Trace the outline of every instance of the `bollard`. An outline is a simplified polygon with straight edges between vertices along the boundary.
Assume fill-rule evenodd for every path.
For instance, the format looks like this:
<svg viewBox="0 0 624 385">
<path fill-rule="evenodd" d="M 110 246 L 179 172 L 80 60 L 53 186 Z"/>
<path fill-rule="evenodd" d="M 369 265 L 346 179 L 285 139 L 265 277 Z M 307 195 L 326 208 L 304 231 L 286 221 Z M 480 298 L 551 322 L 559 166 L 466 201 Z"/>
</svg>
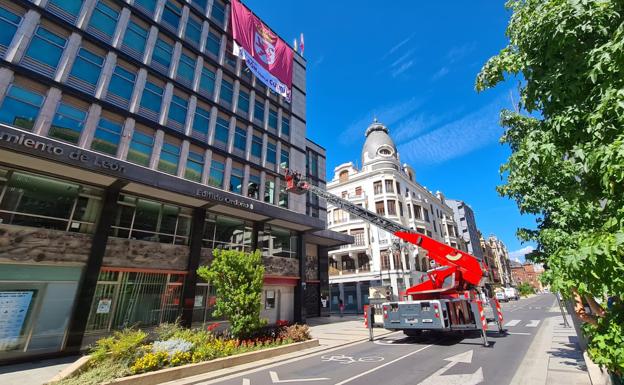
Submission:
<svg viewBox="0 0 624 385">
<path fill-rule="evenodd" d="M 373 330 L 374 318 L 375 309 L 374 306 L 369 306 L 368 311 L 368 317 L 367 317 L 369 332 L 369 341 L 373 341 L 374 339 L 374 334 Z"/>
</svg>

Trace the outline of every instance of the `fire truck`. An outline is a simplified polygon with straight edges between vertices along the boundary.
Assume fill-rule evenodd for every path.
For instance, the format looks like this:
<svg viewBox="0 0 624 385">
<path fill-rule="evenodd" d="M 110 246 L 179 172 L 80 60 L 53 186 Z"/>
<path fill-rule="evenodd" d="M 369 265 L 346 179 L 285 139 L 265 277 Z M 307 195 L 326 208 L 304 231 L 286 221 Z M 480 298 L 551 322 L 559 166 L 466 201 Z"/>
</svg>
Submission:
<svg viewBox="0 0 624 385">
<path fill-rule="evenodd" d="M 452 332 L 481 331 L 484 345 L 488 346 L 487 335 L 488 321 L 496 321 L 499 332 L 503 333 L 503 317 L 500 305 L 485 281 L 487 266 L 477 260 L 474 256 L 433 239 L 330 193 L 325 190 L 306 181 L 300 173 L 285 169 L 286 190 L 299 195 L 311 193 L 325 199 L 334 206 L 358 217 L 392 234 L 399 239 L 413 245 L 426 252 L 429 259 L 435 261 L 435 267 L 427 271 L 425 280 L 406 289 L 401 295 L 402 300 L 383 302 L 382 307 L 384 328 L 397 331 L 402 331 L 408 336 L 417 336 L 426 331 Z M 486 318 L 486 307 L 491 308 L 493 318 Z"/>
</svg>

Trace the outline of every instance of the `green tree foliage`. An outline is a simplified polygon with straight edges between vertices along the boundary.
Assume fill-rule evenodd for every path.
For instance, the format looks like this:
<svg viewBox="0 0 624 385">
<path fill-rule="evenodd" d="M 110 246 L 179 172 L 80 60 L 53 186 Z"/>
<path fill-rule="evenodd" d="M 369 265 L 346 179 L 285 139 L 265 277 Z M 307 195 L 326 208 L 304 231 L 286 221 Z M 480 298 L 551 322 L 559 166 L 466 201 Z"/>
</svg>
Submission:
<svg viewBox="0 0 624 385">
<path fill-rule="evenodd" d="M 249 253 L 233 250 L 223 250 L 215 249 L 213 253 L 214 258 L 209 267 L 200 266 L 197 272 L 200 277 L 214 285 L 217 292 L 217 301 L 213 315 L 217 317 L 225 316 L 230 322 L 230 331 L 235 338 L 244 338 L 251 335 L 260 328 L 265 325 L 266 321 L 260 318 L 261 304 L 261 296 L 263 284 L 264 268 L 260 251 Z"/>
<path fill-rule="evenodd" d="M 501 112 L 501 123 L 506 129 L 501 141 L 510 146 L 512 153 L 500 172 L 506 179 L 505 184 L 498 187 L 499 194 L 515 199 L 521 212 L 535 214 L 540 218 L 535 229 L 520 229 L 518 233 L 521 240 L 534 240 L 539 246 L 530 257 L 533 261 L 546 263 L 545 279 L 554 290 L 560 291 L 577 302 L 577 311 L 585 322 L 584 329 L 589 339 L 589 352 L 594 361 L 619 374 L 624 373 L 624 0 L 509 0 L 506 5 L 512 12 L 507 31 L 509 44 L 485 64 L 476 80 L 476 89 L 482 91 L 504 81 L 506 75 L 513 75 L 520 79 L 520 110 L 529 114 L 507 111 Z M 581 314 L 583 301 L 591 307 L 593 314 Z M 606 297 L 616 300 L 608 307 Z"/>
<path fill-rule="evenodd" d="M 535 288 L 528 283 L 525 282 L 520 284 L 517 289 L 522 296 L 527 296 L 531 294 L 535 294 Z"/>
</svg>

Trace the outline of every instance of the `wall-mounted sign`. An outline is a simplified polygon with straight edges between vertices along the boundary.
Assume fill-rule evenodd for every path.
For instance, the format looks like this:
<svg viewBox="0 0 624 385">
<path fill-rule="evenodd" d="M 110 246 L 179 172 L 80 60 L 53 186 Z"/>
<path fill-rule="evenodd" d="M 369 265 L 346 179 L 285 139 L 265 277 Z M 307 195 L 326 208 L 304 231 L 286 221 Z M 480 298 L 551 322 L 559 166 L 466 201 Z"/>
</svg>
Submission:
<svg viewBox="0 0 624 385">
<path fill-rule="evenodd" d="M 107 314 L 110 312 L 112 301 L 112 299 L 100 299 L 97 307 L 96 314 Z"/>
<path fill-rule="evenodd" d="M 0 291 L 0 350 L 8 350 L 18 346 L 28 311 L 33 297 L 34 291 Z"/>
</svg>

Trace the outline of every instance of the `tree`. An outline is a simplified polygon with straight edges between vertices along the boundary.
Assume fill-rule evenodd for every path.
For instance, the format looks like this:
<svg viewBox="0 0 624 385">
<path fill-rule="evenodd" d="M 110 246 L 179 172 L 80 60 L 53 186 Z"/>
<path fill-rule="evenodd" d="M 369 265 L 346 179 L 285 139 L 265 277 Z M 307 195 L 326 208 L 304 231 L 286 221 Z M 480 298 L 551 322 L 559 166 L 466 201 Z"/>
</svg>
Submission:
<svg viewBox="0 0 624 385">
<path fill-rule="evenodd" d="M 535 229 L 519 229 L 518 234 L 523 241 L 534 240 L 538 249 L 528 257 L 533 261 L 545 263 L 545 279 L 553 288 L 575 301 L 577 314 L 585 321 L 583 328 L 589 341 L 588 352 L 595 362 L 621 375 L 624 371 L 624 1 L 617 0 L 509 0 L 505 6 L 513 12 L 506 32 L 510 43 L 485 64 L 475 82 L 479 92 L 505 81 L 506 74 L 519 78 L 520 99 L 517 111 L 502 111 L 501 124 L 506 129 L 501 141 L 509 145 L 513 153 L 500 169 L 506 183 L 498 187 L 499 194 L 516 200 L 521 213 L 536 214 L 539 218 Z M 584 302 L 593 310 L 585 313 Z"/>
<path fill-rule="evenodd" d="M 213 252 L 214 258 L 210 266 L 200 266 L 197 271 L 198 275 L 215 287 L 217 294 L 217 300 L 213 316 L 219 317 L 224 315 L 230 322 L 230 331 L 235 338 L 244 338 L 249 336 L 266 324 L 266 321 L 260 318 L 261 304 L 261 295 L 263 286 L 264 268 L 260 251 L 249 253 L 233 250 L 225 250 L 215 249 Z"/>
</svg>

